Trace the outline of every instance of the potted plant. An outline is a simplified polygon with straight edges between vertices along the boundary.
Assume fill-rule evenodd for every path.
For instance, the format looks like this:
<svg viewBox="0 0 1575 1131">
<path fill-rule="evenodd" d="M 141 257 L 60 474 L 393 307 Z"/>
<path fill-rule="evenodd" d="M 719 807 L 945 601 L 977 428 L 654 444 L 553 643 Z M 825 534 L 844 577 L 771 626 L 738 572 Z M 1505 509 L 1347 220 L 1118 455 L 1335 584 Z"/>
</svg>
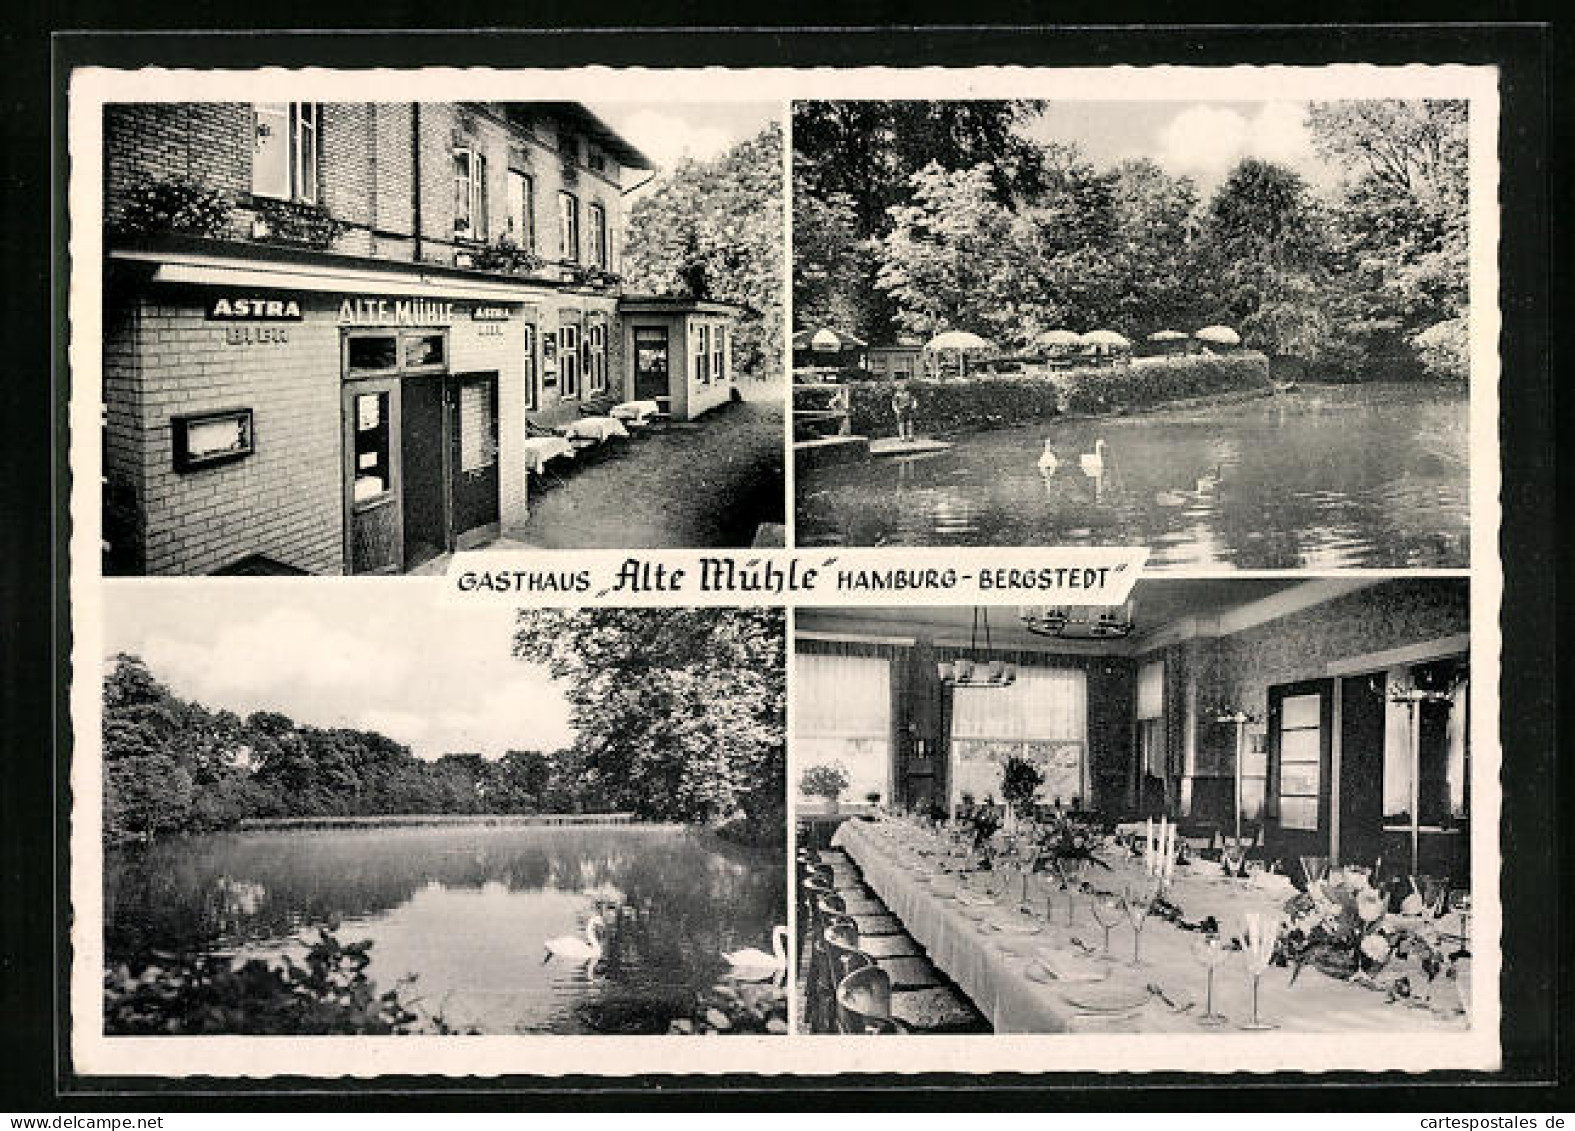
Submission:
<svg viewBox="0 0 1575 1131">
<path fill-rule="evenodd" d="M 801 793 L 807 796 L 817 796 L 825 799 L 829 810 L 833 812 L 837 811 L 840 796 L 847 789 L 850 780 L 847 770 L 839 763 L 826 763 L 807 767 L 801 775 L 799 784 Z"/>
<path fill-rule="evenodd" d="M 1044 780 L 1043 772 L 1032 762 L 1025 758 L 1014 755 L 1007 759 L 1003 770 L 1002 781 L 1003 797 L 1015 817 L 1020 820 L 1030 815 L 1035 795 Z"/>
</svg>

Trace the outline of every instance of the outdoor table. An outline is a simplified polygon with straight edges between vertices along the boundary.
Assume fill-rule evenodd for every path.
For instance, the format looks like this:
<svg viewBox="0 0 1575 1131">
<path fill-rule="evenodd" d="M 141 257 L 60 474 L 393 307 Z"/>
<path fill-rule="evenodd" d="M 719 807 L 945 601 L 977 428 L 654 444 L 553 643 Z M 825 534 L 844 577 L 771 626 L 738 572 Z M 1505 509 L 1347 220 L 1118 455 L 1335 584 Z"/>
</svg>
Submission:
<svg viewBox="0 0 1575 1131">
<path fill-rule="evenodd" d="M 839 827 L 832 841 L 859 865 L 864 879 L 934 962 L 969 996 L 998 1032 L 1032 1033 L 1075 1032 L 1235 1033 L 1250 1016 L 1250 977 L 1240 955 L 1232 954 L 1214 973 L 1214 1009 L 1230 1020 L 1217 1028 L 1201 1026 L 1206 970 L 1191 952 L 1200 935 L 1151 916 L 1141 932 L 1142 966 L 1130 966 L 1133 931 L 1124 918 L 1111 932 L 1112 964 L 1105 986 L 1158 987 L 1177 1005 L 1194 1002 L 1193 1008 L 1177 1013 L 1154 994 L 1133 1012 L 1112 1016 L 1083 1014 L 1062 995 L 1081 984 L 1031 978 L 1034 949 L 1047 946 L 1079 953 L 1074 937 L 1098 951 L 1104 936 L 1084 897 L 1078 901 L 1075 926 L 1066 927 L 1066 896 L 1055 881 L 1037 875 L 1030 895 L 1039 934 L 1003 934 L 972 916 L 980 911 L 932 889 L 918 867 L 917 849 L 931 847 L 916 828 L 850 819 Z M 1326 976 L 1309 965 L 1304 967 L 1293 986 L 1288 968 L 1271 967 L 1260 979 L 1260 1015 L 1284 1032 L 1334 1032 L 1460 1031 L 1466 1026 L 1462 1012 L 1444 1016 L 1424 1007 L 1388 1002 L 1383 993 Z M 1245 912 L 1277 913 L 1286 896 L 1220 877 L 1197 876 L 1177 879 L 1170 896 L 1191 922 L 1213 913 L 1228 935 Z M 1138 873 L 1091 868 L 1085 879 L 1096 888 L 1115 890 Z M 1015 883 L 987 915 L 1014 914 L 1020 892 Z"/>
<path fill-rule="evenodd" d="M 567 440 L 583 439 L 602 442 L 615 437 L 628 437 L 629 433 L 622 422 L 609 416 L 594 416 L 575 419 L 559 427 L 558 432 Z"/>
<path fill-rule="evenodd" d="M 574 454 L 574 446 L 561 436 L 528 437 L 523 443 L 523 450 L 528 470 L 538 475 L 544 472 L 549 461 L 555 458 L 572 458 Z"/>
<path fill-rule="evenodd" d="M 646 423 L 648 417 L 658 414 L 660 410 L 656 400 L 632 400 L 617 404 L 610 411 L 609 415 L 616 419 L 624 421 L 631 421 L 637 424 Z"/>
</svg>

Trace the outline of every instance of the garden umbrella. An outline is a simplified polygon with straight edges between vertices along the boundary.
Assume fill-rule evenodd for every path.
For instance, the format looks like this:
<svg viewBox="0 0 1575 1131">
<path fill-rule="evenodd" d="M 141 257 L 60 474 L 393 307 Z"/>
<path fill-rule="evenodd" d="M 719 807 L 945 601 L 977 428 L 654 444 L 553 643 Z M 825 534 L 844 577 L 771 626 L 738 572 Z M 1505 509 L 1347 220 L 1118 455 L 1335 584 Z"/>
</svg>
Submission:
<svg viewBox="0 0 1575 1131">
<path fill-rule="evenodd" d="M 1073 331 L 1065 329 L 1053 329 L 1037 335 L 1036 342 L 1045 345 L 1056 347 L 1069 347 L 1081 344 L 1081 335 Z"/>
<path fill-rule="evenodd" d="M 962 372 L 966 375 L 966 351 L 991 348 L 991 343 L 978 335 L 964 331 L 947 331 L 933 337 L 925 346 L 925 351 L 934 353 L 957 352 Z"/>
<path fill-rule="evenodd" d="M 1179 341 L 1187 339 L 1188 335 L 1182 332 L 1166 329 L 1148 335 L 1147 341 L 1165 343 Z"/>
<path fill-rule="evenodd" d="M 809 349 L 815 352 L 835 353 L 847 349 L 861 349 L 867 344 L 853 335 L 827 327 L 803 329 L 793 335 L 793 345 L 795 349 Z"/>
<path fill-rule="evenodd" d="M 1239 345 L 1241 341 L 1240 335 L 1234 330 L 1227 326 L 1219 325 L 1211 325 L 1194 332 L 1193 337 L 1200 341 L 1229 346 Z"/>
<path fill-rule="evenodd" d="M 1082 335 L 1080 339 L 1081 344 L 1087 346 L 1106 347 L 1114 349 L 1123 349 L 1131 347 L 1129 340 L 1117 332 L 1109 330 L 1094 330 Z"/>
</svg>

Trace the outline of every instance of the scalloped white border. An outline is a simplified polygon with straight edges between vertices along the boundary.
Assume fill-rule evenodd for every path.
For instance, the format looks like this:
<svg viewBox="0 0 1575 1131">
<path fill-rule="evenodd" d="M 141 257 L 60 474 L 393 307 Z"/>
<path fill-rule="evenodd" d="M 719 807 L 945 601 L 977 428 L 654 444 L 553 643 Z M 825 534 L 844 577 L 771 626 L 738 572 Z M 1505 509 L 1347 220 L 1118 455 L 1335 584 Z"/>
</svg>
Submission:
<svg viewBox="0 0 1575 1131">
<path fill-rule="evenodd" d="M 397 88 L 403 99 L 563 99 L 652 101 L 651 90 L 672 101 L 772 101 L 823 98 L 1043 97 L 1071 101 L 1439 97 L 1471 101 L 1472 558 L 1473 778 L 1475 1013 L 1471 1031 L 1455 1034 L 1212 1035 L 1205 1041 L 1170 1035 L 1064 1035 L 912 1038 L 742 1037 L 704 1041 L 663 1037 L 113 1038 L 101 1034 L 101 884 L 98 683 L 94 678 L 74 680 L 71 695 L 73 733 L 81 738 L 71 763 L 73 962 L 62 953 L 59 974 L 70 977 L 72 1066 L 83 1075 L 265 1077 L 282 1074 L 363 1078 L 392 1073 L 457 1076 L 677 1073 L 987 1072 L 1270 1071 L 1493 1069 L 1500 1064 L 1498 844 L 1500 760 L 1497 735 L 1502 567 L 1499 557 L 1498 161 L 1499 105 L 1495 68 L 1453 65 L 1292 67 L 1273 65 L 1217 67 L 757 69 L 540 69 L 302 70 L 80 69 L 69 78 L 69 134 L 72 280 L 69 355 L 75 388 L 71 403 L 73 671 L 94 674 L 102 664 L 101 600 L 134 600 L 138 585 L 257 584 L 256 580 L 105 580 L 100 577 L 100 420 L 102 105 L 107 102 L 262 99 L 380 100 Z M 286 580 L 275 584 L 392 585 L 389 601 L 418 599 L 420 580 Z"/>
</svg>

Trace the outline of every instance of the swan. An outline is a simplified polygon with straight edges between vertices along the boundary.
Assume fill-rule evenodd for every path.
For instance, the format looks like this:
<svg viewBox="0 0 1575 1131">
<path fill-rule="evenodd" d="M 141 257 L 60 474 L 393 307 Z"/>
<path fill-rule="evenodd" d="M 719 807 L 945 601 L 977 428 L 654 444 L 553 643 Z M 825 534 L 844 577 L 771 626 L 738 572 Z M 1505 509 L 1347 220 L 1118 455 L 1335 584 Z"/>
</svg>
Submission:
<svg viewBox="0 0 1575 1131">
<path fill-rule="evenodd" d="M 545 947 L 550 957 L 587 961 L 599 958 L 602 953 L 602 944 L 601 937 L 606 927 L 601 917 L 597 915 L 587 919 L 584 930 L 584 938 L 572 935 L 559 936 L 545 940 Z"/>
<path fill-rule="evenodd" d="M 788 932 L 786 925 L 777 925 L 772 932 L 772 954 L 753 947 L 723 953 L 722 957 L 729 964 L 731 976 L 743 981 L 764 981 L 786 971 L 787 961 L 786 947 Z"/>
<path fill-rule="evenodd" d="M 1104 470 L 1104 453 L 1106 446 L 1103 438 L 1096 440 L 1094 451 L 1090 453 L 1084 453 L 1080 455 L 1080 466 L 1085 474 L 1091 476 L 1100 476 Z"/>
<path fill-rule="evenodd" d="M 1047 438 L 1044 443 L 1044 448 L 1038 460 L 1038 466 L 1041 471 L 1052 474 L 1058 467 L 1058 460 L 1051 447 L 1052 441 Z"/>
</svg>

